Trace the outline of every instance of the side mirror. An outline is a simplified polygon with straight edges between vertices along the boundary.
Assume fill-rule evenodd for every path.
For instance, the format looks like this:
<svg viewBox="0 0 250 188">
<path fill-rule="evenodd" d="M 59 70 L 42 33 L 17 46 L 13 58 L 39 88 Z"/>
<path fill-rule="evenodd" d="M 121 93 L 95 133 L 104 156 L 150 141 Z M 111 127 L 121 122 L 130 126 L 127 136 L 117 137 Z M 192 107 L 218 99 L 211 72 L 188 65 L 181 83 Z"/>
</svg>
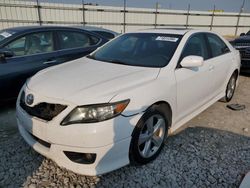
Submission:
<svg viewBox="0 0 250 188">
<path fill-rule="evenodd" d="M 203 57 L 199 56 L 188 56 L 184 58 L 183 59 L 180 64 L 182 64 L 180 65 L 184 68 L 194 68 L 203 66 L 204 61 Z"/>
<path fill-rule="evenodd" d="M 240 36 L 244 36 L 245 34 L 246 33 L 241 33 Z"/>
<path fill-rule="evenodd" d="M 0 49 L 0 58 L 13 57 L 14 55 L 14 54 L 11 50 L 5 49 Z"/>
</svg>

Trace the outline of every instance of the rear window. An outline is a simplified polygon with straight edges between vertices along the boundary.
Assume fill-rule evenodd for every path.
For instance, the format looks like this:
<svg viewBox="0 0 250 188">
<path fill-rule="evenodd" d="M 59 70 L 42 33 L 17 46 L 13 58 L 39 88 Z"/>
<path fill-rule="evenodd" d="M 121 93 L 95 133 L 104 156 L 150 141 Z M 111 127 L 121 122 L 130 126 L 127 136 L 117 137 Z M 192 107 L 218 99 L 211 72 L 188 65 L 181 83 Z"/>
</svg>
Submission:
<svg viewBox="0 0 250 188">
<path fill-rule="evenodd" d="M 79 48 L 85 48 L 93 46 L 97 44 L 100 40 L 100 39 L 96 37 L 85 33 L 68 31 L 58 31 L 59 42 L 60 44 L 60 49 L 64 49 Z"/>
</svg>

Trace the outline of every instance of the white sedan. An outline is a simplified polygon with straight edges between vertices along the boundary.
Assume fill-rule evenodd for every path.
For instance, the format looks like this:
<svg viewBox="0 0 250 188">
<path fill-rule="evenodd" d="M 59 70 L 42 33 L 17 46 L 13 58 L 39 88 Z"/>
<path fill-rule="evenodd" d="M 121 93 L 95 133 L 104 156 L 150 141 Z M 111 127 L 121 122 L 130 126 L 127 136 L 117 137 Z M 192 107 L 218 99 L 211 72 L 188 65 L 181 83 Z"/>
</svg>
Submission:
<svg viewBox="0 0 250 188">
<path fill-rule="evenodd" d="M 227 102 L 231 100 L 235 90 L 240 69 L 240 54 L 226 40 L 214 33 L 205 31 L 174 29 L 156 29 L 127 33 L 116 38 L 86 57 L 76 60 L 41 71 L 27 81 L 20 92 L 17 103 L 17 120 L 20 133 L 29 145 L 41 154 L 51 159 L 61 166 L 80 174 L 89 175 L 103 174 L 119 168 L 128 164 L 145 164 L 155 159 L 160 152 L 168 135 L 217 101 L 222 99 Z"/>
</svg>

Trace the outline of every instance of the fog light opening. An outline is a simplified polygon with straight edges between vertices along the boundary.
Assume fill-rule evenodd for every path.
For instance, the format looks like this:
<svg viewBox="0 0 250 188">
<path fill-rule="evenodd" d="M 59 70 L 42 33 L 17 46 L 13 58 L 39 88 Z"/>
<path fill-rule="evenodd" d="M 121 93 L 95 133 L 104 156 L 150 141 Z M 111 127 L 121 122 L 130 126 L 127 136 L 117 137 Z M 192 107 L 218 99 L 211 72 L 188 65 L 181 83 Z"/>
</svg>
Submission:
<svg viewBox="0 0 250 188">
<path fill-rule="evenodd" d="M 95 162 L 96 158 L 96 154 L 92 153 L 80 153 L 76 152 L 64 151 L 64 154 L 72 161 L 76 163 L 83 164 L 93 164 Z"/>
</svg>

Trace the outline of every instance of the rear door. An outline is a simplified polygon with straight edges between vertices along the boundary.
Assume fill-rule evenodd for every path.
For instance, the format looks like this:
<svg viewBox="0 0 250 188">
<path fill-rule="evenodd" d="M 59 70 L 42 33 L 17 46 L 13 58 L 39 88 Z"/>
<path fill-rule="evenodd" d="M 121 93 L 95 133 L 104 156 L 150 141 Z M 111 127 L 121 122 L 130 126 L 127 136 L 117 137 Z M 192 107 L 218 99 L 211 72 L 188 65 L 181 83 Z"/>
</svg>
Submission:
<svg viewBox="0 0 250 188">
<path fill-rule="evenodd" d="M 57 54 L 54 50 L 54 46 L 53 31 L 47 31 L 45 32 L 39 32 L 26 34 L 14 39 L 3 47 L 10 50 L 14 53 L 14 56 L 9 58 L 1 59 L 0 66 L 0 87 L 1 85 L 0 99 L 11 98 L 15 98 L 23 84 L 25 83 L 26 79 L 30 77 L 40 70 L 55 64 L 58 62 L 56 58 Z"/>
<path fill-rule="evenodd" d="M 229 81 L 227 80 L 226 80 L 228 73 L 229 75 L 230 67 L 231 69 L 230 63 L 232 63 L 234 58 L 235 58 L 231 52 L 230 54 L 230 50 L 227 46 L 222 39 L 220 39 L 217 35 L 210 33 L 206 33 L 207 38 L 212 57 L 210 60 L 213 70 L 213 74 L 211 78 L 211 90 L 213 91 L 213 95 L 214 97 L 221 93 L 225 88 L 225 84 Z"/>
<path fill-rule="evenodd" d="M 104 42 L 103 39 L 102 39 L 98 37 L 82 31 L 70 30 L 59 30 L 61 31 L 57 31 L 57 41 L 60 59 L 59 62 L 64 62 L 76 59 L 87 55 L 91 53 L 92 52 Z"/>
<path fill-rule="evenodd" d="M 211 82 L 212 73 L 211 64 L 208 60 L 210 56 L 204 33 L 198 33 L 192 35 L 188 40 L 183 50 L 181 57 L 179 61 L 179 65 L 175 71 L 177 86 L 177 114 L 176 120 L 179 121 L 186 117 L 186 116 L 191 114 L 211 99 Z M 185 68 L 181 67 L 180 63 L 183 58 L 188 56 L 193 55 L 200 56 L 204 58 L 204 65 L 200 67 L 194 68 Z"/>
</svg>

